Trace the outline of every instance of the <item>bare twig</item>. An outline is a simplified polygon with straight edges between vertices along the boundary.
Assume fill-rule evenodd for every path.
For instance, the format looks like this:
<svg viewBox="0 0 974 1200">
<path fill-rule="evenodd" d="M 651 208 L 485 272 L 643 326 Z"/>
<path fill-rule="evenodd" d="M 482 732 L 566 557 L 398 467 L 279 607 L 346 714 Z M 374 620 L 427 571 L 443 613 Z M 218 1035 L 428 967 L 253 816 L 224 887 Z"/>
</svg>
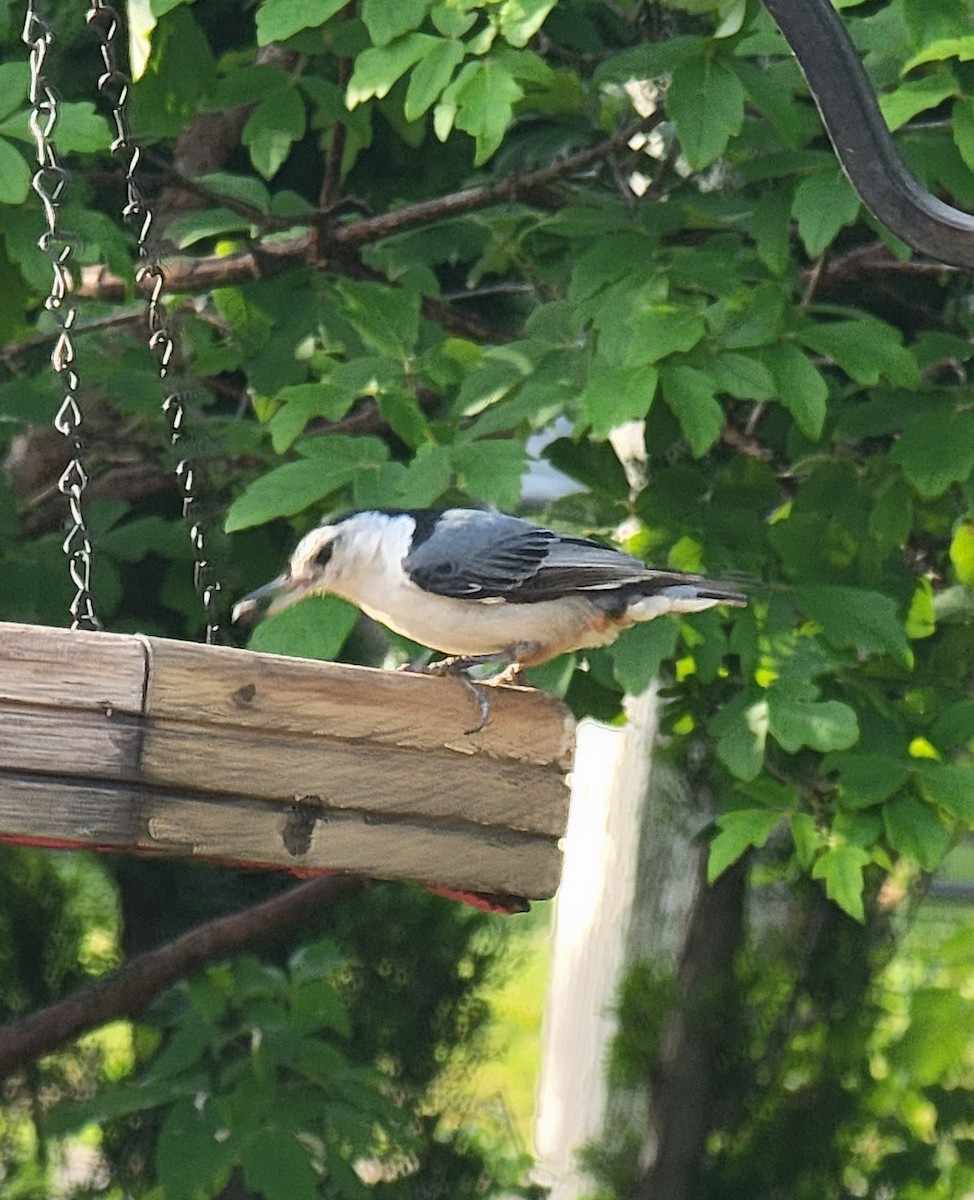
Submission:
<svg viewBox="0 0 974 1200">
<path fill-rule="evenodd" d="M 319 199 L 319 208 L 322 213 L 328 214 L 338 202 L 341 194 L 341 172 L 346 142 L 347 128 L 344 122 L 336 121 L 332 128 L 327 148 L 325 168 Z M 350 58 L 339 59 L 337 85 L 342 94 L 346 90 L 351 74 L 352 65 Z M 341 19 L 346 22 L 355 15 L 355 4 L 347 4 L 341 14 Z"/>
</svg>

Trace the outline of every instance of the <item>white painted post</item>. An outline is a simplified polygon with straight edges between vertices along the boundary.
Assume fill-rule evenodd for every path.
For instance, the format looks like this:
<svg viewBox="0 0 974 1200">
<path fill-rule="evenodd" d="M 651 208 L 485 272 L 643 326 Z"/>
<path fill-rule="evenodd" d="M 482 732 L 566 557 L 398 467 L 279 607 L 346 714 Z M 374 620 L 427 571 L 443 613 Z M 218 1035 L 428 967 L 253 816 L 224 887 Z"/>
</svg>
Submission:
<svg viewBox="0 0 974 1200">
<path fill-rule="evenodd" d="M 641 696 L 627 701 L 628 725 L 612 729 L 587 720 L 579 729 L 562 881 L 556 904 L 553 953 L 542 1039 L 542 1063 L 535 1131 L 538 1181 L 551 1188 L 550 1200 L 578 1200 L 592 1191 L 592 1183 L 576 1162 L 579 1149 L 602 1136 L 607 1120 L 632 1122 L 644 1139 L 647 1133 L 648 1107 L 644 1089 L 625 1097 L 609 1096 L 605 1075 L 608 1049 L 616 1028 L 615 1007 L 619 981 L 633 959 L 651 957 L 664 972 L 675 970 L 697 885 L 697 849 L 691 841 L 702 819 L 681 781 L 666 767 L 650 765 L 657 732 L 659 703 L 654 686 Z"/>
</svg>

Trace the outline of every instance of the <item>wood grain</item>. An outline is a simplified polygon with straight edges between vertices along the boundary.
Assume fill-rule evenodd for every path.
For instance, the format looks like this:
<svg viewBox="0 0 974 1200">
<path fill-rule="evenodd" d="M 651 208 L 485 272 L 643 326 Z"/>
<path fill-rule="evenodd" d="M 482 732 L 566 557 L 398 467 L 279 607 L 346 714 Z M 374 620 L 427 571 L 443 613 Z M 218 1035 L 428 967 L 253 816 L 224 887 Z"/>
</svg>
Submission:
<svg viewBox="0 0 974 1200">
<path fill-rule="evenodd" d="M 538 898 L 554 894 L 560 866 L 559 838 L 565 829 L 574 725 L 565 707 L 546 694 L 519 688 L 484 688 L 490 712 L 484 729 L 470 735 L 481 716 L 479 698 L 461 679 L 425 677 L 128 635 L 90 633 L 0 623 L 0 838 L 89 846 L 300 870 L 343 870 L 384 878 L 411 879 L 463 890 Z"/>
<path fill-rule="evenodd" d="M 304 812 L 295 814 L 258 801 L 209 798 L 133 788 L 125 784 L 81 783 L 73 779 L 0 772 L 0 826 L 8 838 L 128 850 L 180 858 L 198 858 L 268 868 L 347 871 L 378 878 L 409 880 L 467 890 L 540 899 L 553 895 L 558 883 L 561 856 L 556 843 L 550 838 L 461 824 L 368 819 L 357 814 Z"/>
<path fill-rule="evenodd" d="M 480 719 L 479 705 L 469 686 L 460 680 L 388 671 L 150 638 L 151 669 L 145 714 L 151 717 L 235 725 L 281 732 L 359 739 L 421 749 L 445 747 L 466 755 L 483 754 L 523 761 L 554 764 L 563 771 L 570 768 L 575 725 L 567 709 L 550 695 L 533 689 L 483 687 L 491 712 L 483 731 L 468 734 Z"/>
<path fill-rule="evenodd" d="M 143 725 L 139 717 L 127 716 L 114 709 L 110 717 L 103 711 L 91 711 L 79 708 L 44 707 L 0 702 L 0 768 L 82 777 L 135 780 L 139 778 Z"/>
<path fill-rule="evenodd" d="M 561 836 L 566 826 L 569 794 L 561 773 L 535 764 L 461 755 L 443 748 L 424 750 L 396 747 L 377 742 L 350 742 L 329 737 L 300 738 L 263 730 L 209 727 L 202 731 L 184 724 L 154 720 L 145 724 L 141 766 L 144 781 L 171 788 L 249 796 L 290 804 L 300 797 L 312 797 L 331 810 L 353 809 L 372 815 L 391 814 L 425 816 L 435 819 L 455 817 L 482 824 Z"/>
<path fill-rule="evenodd" d="M 148 672 L 147 644 L 139 636 L 96 633 L 0 622 L 0 700 L 134 714 L 142 713 Z"/>
</svg>

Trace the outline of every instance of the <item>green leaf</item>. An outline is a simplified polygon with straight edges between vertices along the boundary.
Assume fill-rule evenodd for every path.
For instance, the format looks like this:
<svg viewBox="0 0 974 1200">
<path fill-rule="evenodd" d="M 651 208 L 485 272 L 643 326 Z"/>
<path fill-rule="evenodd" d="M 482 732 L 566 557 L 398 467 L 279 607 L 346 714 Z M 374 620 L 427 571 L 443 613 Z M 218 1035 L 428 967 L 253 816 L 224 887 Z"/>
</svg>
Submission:
<svg viewBox="0 0 974 1200">
<path fill-rule="evenodd" d="M 764 282 L 753 287 L 739 288 L 707 309 L 706 317 L 712 333 L 725 349 L 746 349 L 776 342 L 783 330 L 790 299 L 778 283 Z"/>
<path fill-rule="evenodd" d="M 666 108 L 675 125 L 682 150 L 692 168 L 699 170 L 709 165 L 724 152 L 731 136 L 738 134 L 743 126 L 745 92 L 738 78 L 717 60 L 708 58 L 696 58 L 675 66 L 666 95 Z"/>
<path fill-rule="evenodd" d="M 202 1085 L 202 1077 L 184 1074 L 177 1077 L 145 1078 L 136 1083 L 126 1082 L 107 1087 L 84 1101 L 61 1101 L 45 1119 L 45 1129 L 49 1134 L 62 1135 L 75 1131 L 88 1124 L 103 1124 L 121 1117 L 171 1105 L 175 1101 L 193 1094 Z"/>
<path fill-rule="evenodd" d="M 931 5 L 928 0 L 904 0 L 903 13 L 911 44 L 915 46 L 923 47 L 937 40 L 952 38 L 954 34 L 965 30 L 969 22 L 969 11 L 964 0 L 938 0 L 937 5 Z"/>
<path fill-rule="evenodd" d="M 199 177 L 198 182 L 213 192 L 248 205 L 262 212 L 269 212 L 271 203 L 269 192 L 263 182 L 249 175 L 240 175 L 227 172 L 216 172 Z"/>
<path fill-rule="evenodd" d="M 437 101 L 449 83 L 456 68 L 464 57 L 464 48 L 458 40 L 442 39 L 437 42 L 416 65 L 411 74 L 404 103 L 404 114 L 407 121 L 416 121 Z"/>
<path fill-rule="evenodd" d="M 921 791 L 927 800 L 940 806 L 953 816 L 969 824 L 974 824 L 974 768 L 965 765 L 922 762 L 917 765 L 917 781 Z"/>
<path fill-rule="evenodd" d="M 152 15 L 157 19 L 161 17 L 184 4 L 196 2 L 193 0 L 149 0 L 149 9 Z"/>
<path fill-rule="evenodd" d="M 286 159 L 292 144 L 303 136 L 306 123 L 305 107 L 296 88 L 283 88 L 264 99 L 250 115 L 241 134 L 241 140 L 249 149 L 251 160 L 256 170 L 266 179 L 272 178 Z"/>
<path fill-rule="evenodd" d="M 793 187 L 783 186 L 763 196 L 755 205 L 750 222 L 750 230 L 755 242 L 756 253 L 761 262 L 776 276 L 783 276 L 791 261 L 791 206 L 793 199 Z"/>
<path fill-rule="evenodd" d="M 883 806 L 883 816 L 885 831 L 890 844 L 894 850 L 911 858 L 923 869 L 929 871 L 937 867 L 942 860 L 952 841 L 952 832 L 940 818 L 935 810 L 914 796 L 902 795 L 894 798 Z"/>
<path fill-rule="evenodd" d="M 460 478 L 461 485 L 467 493 L 507 510 L 515 508 L 520 500 L 522 476 L 527 468 L 526 453 L 523 443 L 518 439 L 482 440 L 453 447 L 452 459 Z"/>
<path fill-rule="evenodd" d="M 398 37 L 417 29 L 422 22 L 430 5 L 431 0 L 395 0 L 394 4 L 386 0 L 363 0 L 361 11 L 362 19 L 368 30 L 372 43 L 376 46 L 384 46 Z"/>
<path fill-rule="evenodd" d="M 952 38 L 938 39 L 928 45 L 903 66 L 902 73 L 907 74 L 917 66 L 936 61 L 945 61 L 955 58 L 962 62 L 974 60 L 974 34 Z"/>
<path fill-rule="evenodd" d="M 457 95 L 456 127 L 474 137 L 476 142 L 474 165 L 479 167 L 490 158 L 499 147 L 512 120 L 514 104 L 523 98 L 524 92 L 506 66 L 493 59 L 485 59 L 479 62 L 477 70 L 467 79 Z"/>
<path fill-rule="evenodd" d="M 938 70 L 930 74 L 903 83 L 892 92 L 882 95 L 879 100 L 881 111 L 890 129 L 896 130 L 920 113 L 939 106 L 947 99 L 958 94 L 958 83 L 947 70 Z"/>
<path fill-rule="evenodd" d="M 244 1182 L 248 1190 L 270 1200 L 315 1200 L 319 1195 L 317 1174 L 312 1165 L 308 1151 L 292 1132 L 271 1127 L 255 1130 L 245 1144 L 242 1157 Z"/>
<path fill-rule="evenodd" d="M 786 752 L 795 753 L 804 746 L 823 752 L 847 749 L 859 739 L 859 726 L 855 710 L 845 703 L 834 700 L 819 701 L 806 699 L 779 688 L 771 688 L 768 693 L 768 730 Z"/>
<path fill-rule="evenodd" d="M 348 957 L 336 943 L 327 938 L 320 938 L 301 947 L 292 954 L 288 961 L 289 974 L 295 983 L 312 983 L 331 976 L 348 964 Z"/>
<path fill-rule="evenodd" d="M 194 1200 L 201 1194 L 214 1194 L 221 1190 L 237 1157 L 236 1141 L 223 1121 L 215 1098 L 204 1093 L 199 1108 L 192 1098 L 178 1101 L 172 1105 L 164 1119 L 156 1141 L 156 1166 L 160 1178 L 165 1180 L 167 1200 Z"/>
<path fill-rule="evenodd" d="M 394 389 L 380 394 L 378 398 L 379 413 L 395 435 L 411 448 L 415 449 L 430 438 L 429 424 L 420 409 L 415 396 L 405 389 Z"/>
<path fill-rule="evenodd" d="M 461 7 L 451 0 L 442 0 L 442 2 L 433 5 L 430 12 L 430 18 L 434 26 L 444 37 L 453 38 L 460 38 L 470 30 L 476 22 L 479 14 L 477 8 L 469 11 Z"/>
<path fill-rule="evenodd" d="M 250 220 L 229 209 L 220 207 L 218 208 L 197 210 L 181 213 L 167 224 L 167 239 L 179 249 L 184 249 L 202 240 L 228 233 L 248 232 L 251 228 Z"/>
<path fill-rule="evenodd" d="M 932 585 L 929 579 L 922 577 L 918 581 L 912 597 L 905 624 L 906 636 L 912 640 L 919 640 L 933 635 L 936 631 L 936 618 L 935 599 Z"/>
<path fill-rule="evenodd" d="M 308 448 L 314 452 L 314 457 L 275 468 L 253 481 L 231 505 L 224 526 L 228 533 L 267 522 L 277 517 L 293 515 L 322 500 L 353 480 L 358 472 L 378 465 L 387 459 L 388 453 L 383 443 L 373 438 L 357 438 L 339 435 L 326 435 L 309 444 Z"/>
<path fill-rule="evenodd" d="M 869 855 L 858 846 L 842 844 L 824 850 L 815 861 L 812 872 L 814 878 L 824 879 L 828 897 L 853 918 L 861 922 L 865 919 L 863 900 L 864 881 L 863 870 L 870 860 Z"/>
<path fill-rule="evenodd" d="M 805 584 L 794 587 L 794 597 L 804 614 L 821 626 L 824 638 L 836 648 L 850 647 L 860 652 L 889 654 L 905 665 L 909 664 L 912 656 L 905 630 L 898 616 L 896 603 L 891 597 L 875 591 L 836 585 Z"/>
<path fill-rule="evenodd" d="M 884 482 L 875 493 L 875 501 L 868 519 L 868 531 L 880 550 L 885 552 L 902 545 L 908 538 L 912 528 L 913 510 L 913 493 L 905 480 L 893 474 L 888 482 Z"/>
<path fill-rule="evenodd" d="M 974 587 L 974 520 L 966 519 L 957 526 L 951 541 L 949 551 L 950 559 L 956 573 L 958 581 L 968 587 Z"/>
<path fill-rule="evenodd" d="M 370 47 L 358 55 L 346 92 L 346 105 L 351 109 L 373 97 L 380 99 L 385 97 L 400 77 L 412 66 L 423 58 L 439 44 L 440 39 L 429 35 L 413 32 L 387 45 Z"/>
<path fill-rule="evenodd" d="M 968 480 L 974 467 L 974 413 L 967 411 L 949 411 L 945 413 L 941 410 L 934 419 L 933 414 L 921 414 L 906 428 L 889 453 L 890 460 L 900 465 L 906 477 L 922 497 L 930 499 L 941 495 L 952 483 Z"/>
<path fill-rule="evenodd" d="M 502 36 L 511 46 L 522 47 L 537 33 L 548 14 L 555 5 L 556 0 L 505 0 L 500 9 L 500 27 Z"/>
<path fill-rule="evenodd" d="M 719 439 L 724 423 L 724 411 L 715 398 L 717 384 L 713 376 L 696 368 L 684 366 L 663 366 L 661 373 L 662 394 L 667 405 L 677 418 L 695 457 L 702 457 Z"/>
<path fill-rule="evenodd" d="M 738 696 L 722 709 L 711 721 L 709 731 L 717 737 L 717 756 L 737 779 L 749 781 L 757 777 L 763 766 L 768 729 L 769 711 L 767 698 L 763 695 L 755 700 L 752 692 Z"/>
<path fill-rule="evenodd" d="M 747 355 L 735 353 L 721 353 L 714 359 L 713 368 L 718 391 L 726 393 L 736 398 L 760 401 L 771 399 L 775 393 L 775 382 L 768 367 L 758 359 Z"/>
<path fill-rule="evenodd" d="M 803 812 L 794 812 L 790 821 L 792 837 L 798 861 L 803 870 L 810 870 L 818 850 L 822 843 L 823 836 L 810 813 Z"/>
<path fill-rule="evenodd" d="M 650 304 L 637 310 L 630 321 L 632 339 L 626 362 L 633 364 L 654 363 L 675 352 L 688 352 L 704 337 L 705 325 L 702 315 L 694 309 L 665 304 Z"/>
<path fill-rule="evenodd" d="M 836 168 L 817 172 L 802 180 L 797 187 L 792 206 L 792 213 L 797 221 L 799 234 L 810 257 L 818 257 L 843 227 L 853 223 L 859 214 L 860 204 L 858 197 L 842 172 Z"/>
<path fill-rule="evenodd" d="M 280 516 L 293 515 L 327 496 L 345 483 L 351 482 L 354 470 L 336 466 L 331 472 L 323 472 L 318 463 L 310 460 L 288 463 L 273 469 L 257 479 L 231 504 L 225 523 L 225 529 L 228 533 L 266 522 Z"/>
<path fill-rule="evenodd" d="M 974 738 L 974 698 L 964 698 L 947 705 L 935 720 L 930 732 L 930 738 L 939 749 L 944 750 L 955 749 Z"/>
<path fill-rule="evenodd" d="M 659 674 L 662 663 L 673 656 L 679 634 L 679 623 L 671 619 L 658 619 L 637 625 L 624 633 L 609 649 L 615 677 L 628 695 L 639 696 Z"/>
<path fill-rule="evenodd" d="M 257 41 L 261 46 L 284 41 L 306 28 L 316 28 L 345 7 L 346 0 L 263 0 L 256 15 Z"/>
<path fill-rule="evenodd" d="M 720 830 L 710 843 L 707 870 L 708 883 L 713 884 L 720 875 L 749 849 L 763 847 L 771 834 L 781 822 L 783 814 L 779 811 L 762 808 L 736 810 L 719 815 L 715 821 Z"/>
<path fill-rule="evenodd" d="M 544 451 L 544 457 L 556 468 L 578 481 L 595 494 L 623 503 L 628 499 L 630 488 L 624 467 L 610 442 L 583 438 L 577 439 L 561 438 L 550 444 Z"/>
<path fill-rule="evenodd" d="M 419 333 L 420 295 L 405 286 L 395 288 L 382 284 L 364 281 L 338 280 L 336 288 L 345 302 L 344 314 L 367 343 L 379 351 L 401 361 L 410 358 L 414 352 Z"/>
<path fill-rule="evenodd" d="M 593 435 L 601 439 L 624 422 L 645 417 L 654 399 L 659 373 L 655 367 L 647 365 L 637 367 L 621 368 L 591 377 L 580 398 L 581 411 L 587 423 L 592 426 Z"/>
<path fill-rule="evenodd" d="M 0 138 L 0 203 L 14 205 L 18 205 L 25 202 L 30 191 L 31 171 L 23 155 L 10 142 Z"/>
<path fill-rule="evenodd" d="M 332 379 L 316 383 L 300 384 L 283 388 L 276 398 L 279 406 L 267 422 L 275 451 L 280 454 L 286 452 L 303 432 L 309 421 L 316 417 L 324 417 L 330 420 L 338 420 L 351 408 L 360 394 L 358 389 L 341 386 L 338 380 Z"/>
<path fill-rule="evenodd" d="M 26 61 L 11 61 L 0 64 L 0 120 L 19 109 L 27 107 L 29 80 L 29 69 Z M 26 133 L 26 118 L 21 121 Z"/>
<path fill-rule="evenodd" d="M 968 994 L 948 987 L 929 987 L 913 989 L 909 1003 L 909 1024 L 891 1048 L 889 1059 L 893 1071 L 916 1089 L 916 1094 L 938 1096 L 938 1117 L 943 1114 L 947 1102 L 945 1097 L 953 1094 L 953 1083 L 959 1066 L 965 1059 L 972 1036 L 972 1005 Z M 961 1086 L 958 1090 L 963 1094 L 967 1091 Z"/>
<path fill-rule="evenodd" d="M 952 127 L 954 141 L 963 160 L 968 169 L 974 170 L 974 97 L 964 97 L 955 103 L 952 115 Z"/>
<path fill-rule="evenodd" d="M 174 136 L 195 118 L 201 100 L 210 90 L 215 76 L 215 59 L 208 40 L 190 7 L 182 6 L 173 10 L 160 20 L 152 35 L 152 53 L 145 71 L 132 89 L 129 119 L 140 140 Z"/>
<path fill-rule="evenodd" d="M 904 760 L 887 755 L 852 752 L 841 752 L 827 755 L 822 764 L 823 773 L 838 770 L 840 801 L 842 807 L 853 810 L 867 808 L 886 800 L 901 788 L 909 777 L 909 766 Z"/>
<path fill-rule="evenodd" d="M 907 388 L 917 387 L 921 379 L 914 356 L 903 347 L 901 334 L 891 326 L 876 320 L 862 318 L 854 321 L 838 321 L 802 325 L 798 332 L 799 339 L 806 345 L 837 363 L 851 378 L 864 385 L 876 385 L 883 374 L 891 383 Z"/>
<path fill-rule="evenodd" d="M 311 596 L 263 620 L 256 626 L 247 647 L 256 651 L 327 661 L 335 660 L 355 625 L 360 613 L 354 606 L 334 596 Z"/>
<path fill-rule="evenodd" d="M 789 342 L 767 348 L 763 355 L 775 379 L 777 387 L 777 397 L 784 407 L 790 411 L 803 434 L 815 442 L 821 437 L 827 410 L 828 386 L 823 376 L 799 347 Z"/>
</svg>

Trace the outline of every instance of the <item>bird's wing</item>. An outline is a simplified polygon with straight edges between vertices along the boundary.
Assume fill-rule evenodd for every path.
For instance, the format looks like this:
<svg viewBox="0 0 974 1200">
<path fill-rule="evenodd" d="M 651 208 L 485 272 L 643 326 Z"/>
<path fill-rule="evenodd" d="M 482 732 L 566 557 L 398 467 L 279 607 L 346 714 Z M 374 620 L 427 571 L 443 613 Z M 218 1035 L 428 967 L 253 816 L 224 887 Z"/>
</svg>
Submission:
<svg viewBox="0 0 974 1200">
<path fill-rule="evenodd" d="M 590 540 L 561 535 L 517 518 L 474 510 L 451 510 L 443 515 L 431 534 L 412 549 L 403 561 L 404 571 L 424 590 L 447 596 L 475 600 L 501 599 L 515 604 L 554 599 L 579 591 L 611 589 L 634 584 L 649 584 L 659 575 L 661 586 L 686 580 L 683 576 L 650 571 L 639 560 Z"/>
</svg>

